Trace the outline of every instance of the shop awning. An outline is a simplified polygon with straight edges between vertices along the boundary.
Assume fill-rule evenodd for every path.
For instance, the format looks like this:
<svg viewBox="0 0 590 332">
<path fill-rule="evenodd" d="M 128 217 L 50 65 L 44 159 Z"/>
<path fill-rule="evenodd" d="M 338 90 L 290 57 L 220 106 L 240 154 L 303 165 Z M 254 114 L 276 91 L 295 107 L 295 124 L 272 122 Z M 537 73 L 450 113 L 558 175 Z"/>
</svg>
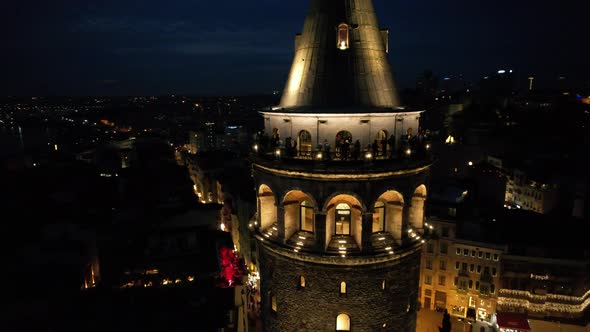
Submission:
<svg viewBox="0 0 590 332">
<path fill-rule="evenodd" d="M 530 327 L 527 318 L 524 316 L 512 314 L 506 314 L 499 313 L 497 316 L 497 323 L 500 329 L 506 329 L 513 330 L 521 332 L 530 332 Z"/>
</svg>

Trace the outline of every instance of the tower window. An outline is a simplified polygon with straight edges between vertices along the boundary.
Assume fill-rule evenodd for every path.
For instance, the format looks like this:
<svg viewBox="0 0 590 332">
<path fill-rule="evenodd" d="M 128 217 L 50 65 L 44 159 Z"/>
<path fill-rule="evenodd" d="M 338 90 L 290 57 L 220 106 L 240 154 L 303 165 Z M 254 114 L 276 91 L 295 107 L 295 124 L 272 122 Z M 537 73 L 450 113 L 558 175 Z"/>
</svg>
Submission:
<svg viewBox="0 0 590 332">
<path fill-rule="evenodd" d="M 336 325 L 336 331 L 350 331 L 350 317 L 346 314 L 340 314 L 337 316 Z"/>
<path fill-rule="evenodd" d="M 349 28 L 347 24 L 343 23 L 342 23 L 338 26 L 337 43 L 337 47 L 341 50 L 345 50 L 349 48 Z"/>
<path fill-rule="evenodd" d="M 347 286 L 346 282 L 342 281 L 340 284 L 339 291 L 340 296 L 345 296 L 347 293 Z"/>
<path fill-rule="evenodd" d="M 345 203 L 341 203 L 336 206 L 336 228 L 335 226 L 336 235 L 351 235 L 351 209 L 349 205 Z"/>
<path fill-rule="evenodd" d="M 314 230 L 314 210 L 312 205 L 311 203 L 305 200 L 300 203 L 300 230 L 309 232 L 313 232 Z"/>
<path fill-rule="evenodd" d="M 299 289 L 301 289 L 305 288 L 305 280 L 304 276 L 300 276 L 299 279 Z"/>
<path fill-rule="evenodd" d="M 385 230 L 385 204 L 381 201 L 377 201 L 375 205 L 373 216 L 373 224 L 372 229 L 373 233 L 381 232 Z"/>
<path fill-rule="evenodd" d="M 277 302 L 276 295 L 274 293 L 270 292 L 269 291 L 269 295 L 271 304 L 271 312 L 275 314 L 277 313 Z"/>
</svg>

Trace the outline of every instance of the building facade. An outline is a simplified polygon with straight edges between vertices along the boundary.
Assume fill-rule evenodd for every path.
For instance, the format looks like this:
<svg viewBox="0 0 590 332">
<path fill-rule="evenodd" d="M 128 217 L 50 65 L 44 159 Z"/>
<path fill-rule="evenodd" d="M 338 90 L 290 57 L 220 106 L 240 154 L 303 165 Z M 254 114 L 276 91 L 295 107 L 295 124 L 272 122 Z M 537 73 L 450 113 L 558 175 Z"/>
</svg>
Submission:
<svg viewBox="0 0 590 332">
<path fill-rule="evenodd" d="M 424 212 L 430 165 L 428 138 L 419 131 L 420 112 L 399 107 L 393 79 L 387 58 L 387 32 L 379 28 L 371 0 L 333 2 L 312 0 L 302 33 L 296 37 L 293 65 L 279 106 L 263 113 L 266 128 L 254 146 L 252 172 L 257 193 L 258 214 L 252 229 L 257 239 L 259 253 L 261 309 L 265 331 L 415 331 L 421 247 L 428 232 L 424 225 Z"/>
<path fill-rule="evenodd" d="M 502 287 L 499 292 L 498 305 L 498 311 L 504 313 L 514 313 L 523 314 L 533 318 L 551 320 L 562 320 L 586 323 L 588 308 L 590 304 L 590 275 L 589 271 L 590 263 L 587 259 L 572 259 L 508 255 L 504 257 L 504 270 L 502 276 Z"/>
<path fill-rule="evenodd" d="M 420 301 L 423 308 L 433 310 L 442 311 L 446 309 L 451 315 L 463 318 L 469 318 L 487 321 L 492 321 L 496 312 L 498 294 L 500 287 L 501 260 L 505 251 L 505 247 L 489 243 L 476 242 L 456 237 L 456 224 L 452 221 L 440 219 L 430 218 L 428 223 L 436 230 L 437 236 L 427 242 L 423 249 L 421 269 L 421 296 Z"/>
</svg>

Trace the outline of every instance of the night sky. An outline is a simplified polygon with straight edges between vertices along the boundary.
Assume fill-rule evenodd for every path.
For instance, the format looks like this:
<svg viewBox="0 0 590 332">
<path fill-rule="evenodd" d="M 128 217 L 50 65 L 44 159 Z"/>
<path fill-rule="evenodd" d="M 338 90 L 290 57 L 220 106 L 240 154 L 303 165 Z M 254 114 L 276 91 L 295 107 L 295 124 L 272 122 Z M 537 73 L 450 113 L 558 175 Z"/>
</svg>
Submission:
<svg viewBox="0 0 590 332">
<path fill-rule="evenodd" d="M 282 91 L 293 55 L 293 36 L 301 31 L 309 0 L 173 0 L 169 1 L 85 0 L 6 0 L 1 3 L 2 73 L 0 83 L 1 95 L 85 95 L 234 94 L 269 93 L 275 90 Z M 473 80 L 501 68 L 511 68 L 524 79 L 531 74 L 550 84 L 560 75 L 579 85 L 588 81 L 590 76 L 589 1 L 477 0 L 374 0 L 381 26 L 390 28 L 390 57 L 399 86 L 411 87 L 422 70 L 430 68 L 437 74 L 460 73 Z"/>
</svg>

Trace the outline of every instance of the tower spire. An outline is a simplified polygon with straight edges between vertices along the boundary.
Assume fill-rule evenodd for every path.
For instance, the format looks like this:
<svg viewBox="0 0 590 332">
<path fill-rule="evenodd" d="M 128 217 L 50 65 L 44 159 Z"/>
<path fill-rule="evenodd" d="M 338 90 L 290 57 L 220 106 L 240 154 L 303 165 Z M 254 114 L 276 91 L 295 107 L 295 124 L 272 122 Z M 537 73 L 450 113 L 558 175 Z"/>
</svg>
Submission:
<svg viewBox="0 0 590 332">
<path fill-rule="evenodd" d="M 282 96 L 280 107 L 285 109 L 320 108 L 326 110 L 348 108 L 395 108 L 399 103 L 395 84 L 387 56 L 387 33 L 383 33 L 379 28 L 372 0 L 311 0 L 311 5 L 304 23 L 303 32 L 296 36 L 294 57 L 289 77 Z"/>
</svg>

